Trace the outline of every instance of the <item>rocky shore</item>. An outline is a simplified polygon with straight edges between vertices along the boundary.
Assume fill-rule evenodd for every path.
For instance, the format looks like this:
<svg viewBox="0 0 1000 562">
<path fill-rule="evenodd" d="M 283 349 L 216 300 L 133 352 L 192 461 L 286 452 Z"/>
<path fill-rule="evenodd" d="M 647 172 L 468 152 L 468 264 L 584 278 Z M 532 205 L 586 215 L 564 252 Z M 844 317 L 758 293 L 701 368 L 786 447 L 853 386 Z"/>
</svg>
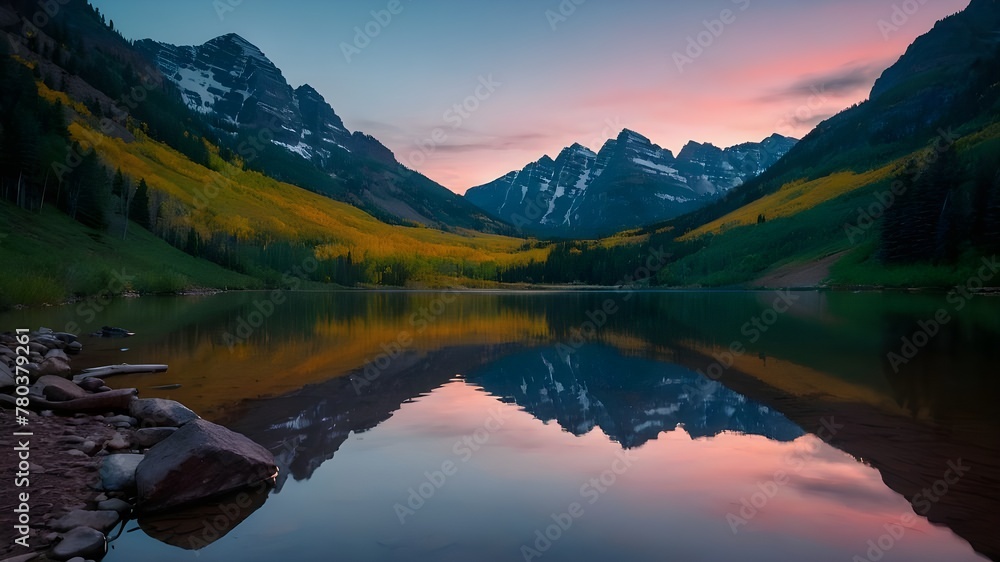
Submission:
<svg viewBox="0 0 1000 562">
<path fill-rule="evenodd" d="M 258 497 L 278 473 L 272 454 L 240 434 L 204 420 L 181 404 L 168 400 L 139 398 L 136 389 L 111 389 L 103 380 L 78 373 L 74 383 L 70 357 L 84 350 L 76 335 L 42 329 L 26 334 L 0 333 L 0 468 L 5 479 L 0 496 L 1 562 L 100 560 L 128 521 L 139 518 L 164 519 L 182 510 L 188 513 L 217 498 L 239 494 L 251 497 L 245 490 L 255 489 Z M 248 514 L 231 513 L 234 526 Z M 179 545 L 194 550 L 199 544 Z"/>
</svg>

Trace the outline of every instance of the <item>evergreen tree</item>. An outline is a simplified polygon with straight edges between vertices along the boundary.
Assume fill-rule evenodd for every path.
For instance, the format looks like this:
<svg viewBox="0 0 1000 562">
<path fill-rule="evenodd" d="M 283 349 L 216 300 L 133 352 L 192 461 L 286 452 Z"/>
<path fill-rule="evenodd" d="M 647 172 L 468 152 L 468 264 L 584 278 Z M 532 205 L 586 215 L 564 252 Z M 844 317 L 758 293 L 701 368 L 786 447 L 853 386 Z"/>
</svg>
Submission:
<svg viewBox="0 0 1000 562">
<path fill-rule="evenodd" d="M 124 189 L 125 181 L 123 173 L 120 167 L 116 171 L 114 178 L 112 182 L 112 195 L 119 197 L 121 197 L 125 194 Z"/>
<path fill-rule="evenodd" d="M 149 230 L 151 226 L 150 221 L 148 187 L 144 179 L 141 179 L 131 202 L 129 215 L 134 222 L 146 229 Z"/>
<path fill-rule="evenodd" d="M 80 164 L 74 171 L 71 178 L 73 184 L 74 200 L 72 204 L 74 217 L 80 222 L 94 229 L 103 230 L 108 227 L 108 218 L 107 214 L 110 192 L 107 171 L 100 163 L 95 152 L 89 151 L 84 155 Z"/>
<path fill-rule="evenodd" d="M 961 181 L 961 174 L 955 149 L 950 147 L 922 172 L 915 174 L 912 168 L 905 171 L 902 180 L 906 189 L 886 211 L 882 224 L 879 255 L 884 263 L 913 263 L 925 261 L 929 258 L 953 260 L 956 250 L 952 243 L 953 234 L 959 226 L 949 204 L 955 205 L 955 194 Z"/>
</svg>

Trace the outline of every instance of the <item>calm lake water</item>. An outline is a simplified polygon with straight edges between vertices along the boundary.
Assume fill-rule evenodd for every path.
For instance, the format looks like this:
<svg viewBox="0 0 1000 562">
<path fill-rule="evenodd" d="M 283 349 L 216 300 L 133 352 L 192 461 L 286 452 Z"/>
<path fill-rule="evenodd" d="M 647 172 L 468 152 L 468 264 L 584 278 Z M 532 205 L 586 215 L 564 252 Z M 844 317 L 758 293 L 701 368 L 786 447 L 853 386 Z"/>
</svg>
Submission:
<svg viewBox="0 0 1000 562">
<path fill-rule="evenodd" d="M 272 449 L 282 470 L 276 488 L 160 520 L 129 522 L 106 561 L 270 561 L 276 560 L 541 561 L 968 561 L 1000 556 L 1000 443 L 1000 390 L 995 361 L 1000 335 L 1000 298 L 980 296 L 968 301 L 937 294 L 718 292 L 619 293 L 447 293 L 336 292 L 281 295 L 277 303 L 266 293 L 139 299 L 16 312 L 0 316 L 4 328 L 27 326 L 92 331 L 107 323 L 138 332 L 127 341 L 84 338 L 85 350 L 73 367 L 121 363 L 169 363 L 169 373 L 111 378 L 114 387 L 136 386 L 144 397 L 172 398 Z"/>
</svg>

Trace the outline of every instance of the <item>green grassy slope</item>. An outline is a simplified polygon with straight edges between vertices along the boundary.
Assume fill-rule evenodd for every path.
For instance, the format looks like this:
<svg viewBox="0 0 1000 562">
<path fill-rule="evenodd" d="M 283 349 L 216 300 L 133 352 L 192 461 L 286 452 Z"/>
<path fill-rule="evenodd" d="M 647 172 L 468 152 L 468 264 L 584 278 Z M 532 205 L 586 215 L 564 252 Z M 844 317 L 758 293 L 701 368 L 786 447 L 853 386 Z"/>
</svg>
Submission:
<svg viewBox="0 0 1000 562">
<path fill-rule="evenodd" d="M 227 270 L 210 262 L 189 256 L 133 224 L 127 240 L 123 241 L 120 237 L 86 228 L 55 209 L 46 209 L 40 214 L 26 212 L 6 202 L 0 202 L 0 262 L 3 272 L 0 276 L 0 308 L 21 304 L 59 303 L 73 297 L 105 294 L 114 295 L 129 291 L 152 293 L 172 292 L 202 288 L 259 288 L 260 281 Z"/>
</svg>

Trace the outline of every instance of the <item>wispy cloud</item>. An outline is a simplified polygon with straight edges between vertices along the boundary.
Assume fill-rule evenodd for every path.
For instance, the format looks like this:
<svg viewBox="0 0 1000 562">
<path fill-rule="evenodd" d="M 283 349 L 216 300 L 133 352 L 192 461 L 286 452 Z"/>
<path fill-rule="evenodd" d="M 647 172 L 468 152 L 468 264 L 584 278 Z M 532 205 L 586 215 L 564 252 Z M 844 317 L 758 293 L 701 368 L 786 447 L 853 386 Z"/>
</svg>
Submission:
<svg viewBox="0 0 1000 562">
<path fill-rule="evenodd" d="M 831 97 L 853 96 L 860 90 L 870 88 L 874 82 L 891 63 L 887 61 L 878 61 L 850 64 L 829 71 L 825 73 L 806 77 L 774 90 L 759 97 L 757 101 L 766 102 L 773 102 L 800 99 L 819 94 Z"/>
</svg>

